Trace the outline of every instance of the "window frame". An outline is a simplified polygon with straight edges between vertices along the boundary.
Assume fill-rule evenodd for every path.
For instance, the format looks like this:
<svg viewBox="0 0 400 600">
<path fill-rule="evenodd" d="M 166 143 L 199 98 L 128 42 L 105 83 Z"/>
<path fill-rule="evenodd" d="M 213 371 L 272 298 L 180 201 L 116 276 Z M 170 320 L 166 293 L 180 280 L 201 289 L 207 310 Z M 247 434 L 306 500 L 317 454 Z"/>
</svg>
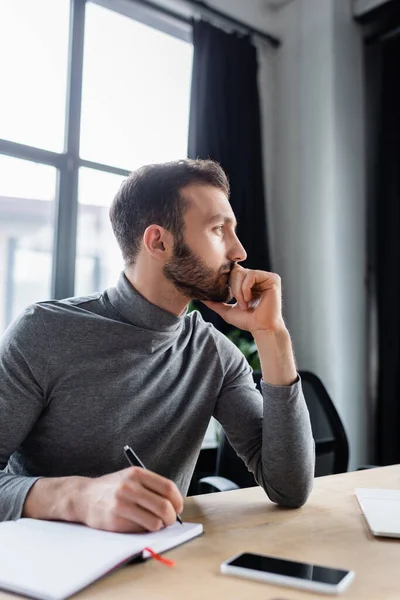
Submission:
<svg viewBox="0 0 400 600">
<path fill-rule="evenodd" d="M 65 121 L 64 152 L 59 153 L 29 146 L 0 138 L 0 154 L 6 155 L 52 166 L 57 169 L 57 184 L 56 188 L 51 288 L 51 297 L 57 299 L 74 296 L 77 240 L 78 212 L 78 179 L 80 166 L 125 176 L 130 172 L 125 169 L 80 158 L 79 151 L 82 93 L 85 17 L 86 2 L 90 2 L 119 13 L 168 34 L 188 42 L 192 42 L 192 29 L 189 23 L 177 19 L 167 10 L 157 11 L 157 5 L 149 0 L 70 0 L 70 10 L 68 59 L 66 115 Z"/>
</svg>

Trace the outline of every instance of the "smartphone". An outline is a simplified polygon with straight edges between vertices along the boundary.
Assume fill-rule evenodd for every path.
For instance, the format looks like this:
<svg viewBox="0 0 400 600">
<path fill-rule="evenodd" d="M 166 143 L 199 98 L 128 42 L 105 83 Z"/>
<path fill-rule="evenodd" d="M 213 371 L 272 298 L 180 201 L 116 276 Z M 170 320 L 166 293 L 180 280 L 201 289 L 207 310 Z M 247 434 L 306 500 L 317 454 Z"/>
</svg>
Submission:
<svg viewBox="0 0 400 600">
<path fill-rule="evenodd" d="M 280 585 L 329 594 L 337 594 L 345 590 L 354 578 L 354 572 L 350 571 L 293 561 L 269 556 L 250 553 L 241 553 L 229 559 L 221 564 L 221 573 L 258 580 L 276 585 Z"/>
</svg>

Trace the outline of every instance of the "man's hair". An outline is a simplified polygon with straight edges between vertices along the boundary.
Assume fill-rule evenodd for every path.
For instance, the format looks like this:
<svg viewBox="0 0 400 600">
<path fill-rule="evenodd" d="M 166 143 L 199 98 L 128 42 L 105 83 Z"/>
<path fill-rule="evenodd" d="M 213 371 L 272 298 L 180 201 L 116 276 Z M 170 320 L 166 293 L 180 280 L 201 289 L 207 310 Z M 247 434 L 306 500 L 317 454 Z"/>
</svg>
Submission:
<svg viewBox="0 0 400 600">
<path fill-rule="evenodd" d="M 126 266 L 133 264 L 140 249 L 141 242 L 146 228 L 152 224 L 157 224 L 172 233 L 176 241 L 182 240 L 184 229 L 184 215 L 187 205 L 185 199 L 181 193 L 181 189 L 193 184 L 210 185 L 222 190 L 229 197 L 229 184 L 225 173 L 218 163 L 211 160 L 180 160 L 166 163 L 146 165 L 132 172 L 122 184 L 113 201 L 110 208 L 110 218 L 114 233 L 121 250 Z"/>
</svg>

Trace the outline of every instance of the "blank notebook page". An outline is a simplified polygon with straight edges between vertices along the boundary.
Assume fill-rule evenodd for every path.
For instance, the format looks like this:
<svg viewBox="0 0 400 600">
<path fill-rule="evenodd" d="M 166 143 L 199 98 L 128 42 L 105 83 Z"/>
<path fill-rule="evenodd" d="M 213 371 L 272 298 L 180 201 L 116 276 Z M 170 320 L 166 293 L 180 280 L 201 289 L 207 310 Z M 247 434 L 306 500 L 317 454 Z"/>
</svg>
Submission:
<svg viewBox="0 0 400 600">
<path fill-rule="evenodd" d="M 144 547 L 148 546 L 157 552 L 176 546 L 202 533 L 202 524 L 185 523 L 183 526 L 177 523 L 156 533 L 128 534 L 120 534 L 95 530 L 81 525 L 28 519 L 19 520 L 0 524 L 0 587 L 16 592 L 47 600 L 62 600 L 86 586 L 131 557 L 140 554 Z"/>
</svg>

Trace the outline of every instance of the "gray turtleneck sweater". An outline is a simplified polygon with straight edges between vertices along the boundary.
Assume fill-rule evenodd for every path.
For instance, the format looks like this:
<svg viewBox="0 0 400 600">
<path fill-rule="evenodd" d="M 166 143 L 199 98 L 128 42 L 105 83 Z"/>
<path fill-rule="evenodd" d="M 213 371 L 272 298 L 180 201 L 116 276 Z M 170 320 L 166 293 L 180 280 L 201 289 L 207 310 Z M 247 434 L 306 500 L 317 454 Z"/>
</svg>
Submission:
<svg viewBox="0 0 400 600">
<path fill-rule="evenodd" d="M 220 422 L 236 451 L 272 500 L 286 506 L 299 506 L 306 501 L 312 486 L 314 466 L 314 449 L 309 417 L 299 381 L 291 386 L 273 386 L 262 382 L 262 395 L 255 389 L 250 368 L 240 351 L 226 338 L 196 312 L 177 317 L 150 303 L 137 292 L 122 273 L 116 287 L 89 297 L 43 302 L 31 306 L 5 331 L 0 347 L 0 519 L 19 519 L 27 492 L 38 478 L 78 475 L 95 477 L 127 467 L 122 446 L 130 443 L 148 468 L 175 481 L 182 494 L 186 494 L 208 424 L 212 415 Z"/>
</svg>

